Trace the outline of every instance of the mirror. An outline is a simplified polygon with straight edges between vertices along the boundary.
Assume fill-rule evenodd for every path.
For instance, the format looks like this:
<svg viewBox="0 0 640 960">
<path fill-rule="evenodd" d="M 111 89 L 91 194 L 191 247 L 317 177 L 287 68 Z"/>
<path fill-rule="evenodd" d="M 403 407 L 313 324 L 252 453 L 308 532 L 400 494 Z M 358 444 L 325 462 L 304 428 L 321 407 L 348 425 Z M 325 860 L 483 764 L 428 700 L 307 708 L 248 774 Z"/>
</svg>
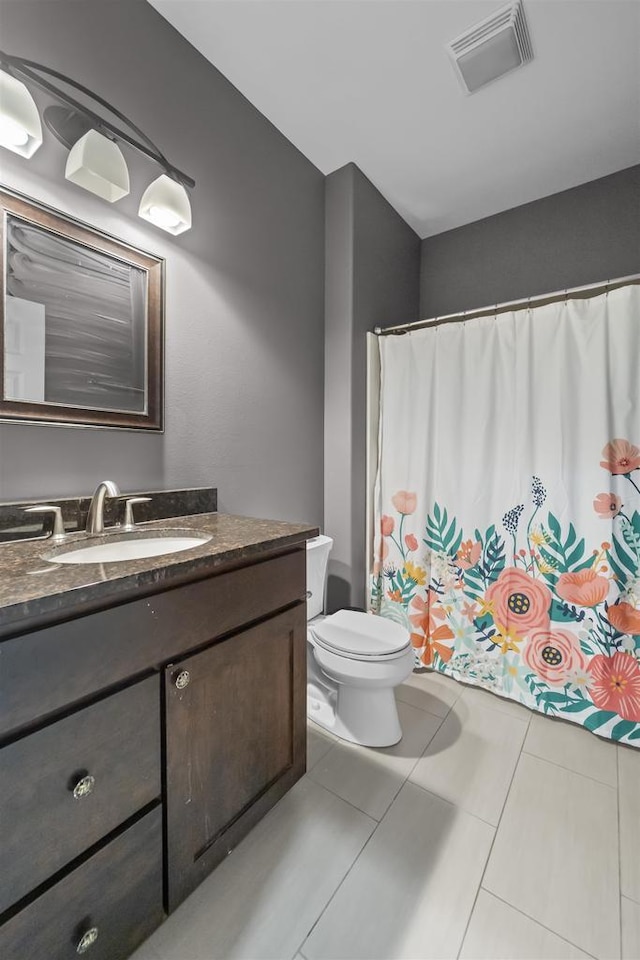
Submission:
<svg viewBox="0 0 640 960">
<path fill-rule="evenodd" d="M 12 194 L 0 191 L 2 222 L 1 254 L 3 258 L 0 330 L 0 419 L 162 430 L 163 261 L 113 239 L 89 227 Z"/>
</svg>

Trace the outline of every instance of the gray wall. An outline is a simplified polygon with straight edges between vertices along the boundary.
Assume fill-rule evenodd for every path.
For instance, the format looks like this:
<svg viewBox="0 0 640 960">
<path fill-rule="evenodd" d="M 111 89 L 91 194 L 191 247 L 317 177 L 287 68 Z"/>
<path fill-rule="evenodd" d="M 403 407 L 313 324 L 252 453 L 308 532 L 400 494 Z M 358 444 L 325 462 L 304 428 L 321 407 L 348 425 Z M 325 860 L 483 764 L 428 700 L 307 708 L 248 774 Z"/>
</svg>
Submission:
<svg viewBox="0 0 640 960">
<path fill-rule="evenodd" d="M 627 275 L 640 271 L 640 165 L 423 240 L 422 252 L 420 316 L 426 318 Z"/>
<path fill-rule="evenodd" d="M 365 558 L 366 448 L 366 333 L 378 325 L 409 322 L 418 318 L 420 254 L 420 239 L 353 163 L 331 174 L 326 181 L 325 314 L 325 532 L 335 540 L 330 562 L 327 606 L 330 611 L 344 605 L 364 606 Z"/>
<path fill-rule="evenodd" d="M 0 500 L 88 493 L 100 478 L 113 477 L 124 490 L 217 484 L 221 511 L 321 523 L 323 506 L 323 308 L 324 177 L 144 0 L 96 0 L 44 2 L 1 0 L 0 33 L 7 52 L 42 62 L 75 78 L 114 104 L 147 133 L 176 165 L 195 177 L 192 231 L 174 239 L 136 217 L 142 189 L 162 171 L 125 148 L 132 181 L 131 195 L 113 207 L 64 180 L 65 150 L 47 133 L 44 145 L 30 161 L 1 150 L 0 178 L 6 185 L 166 258 L 166 431 L 164 435 L 46 426 L 0 424 Z"/>
</svg>

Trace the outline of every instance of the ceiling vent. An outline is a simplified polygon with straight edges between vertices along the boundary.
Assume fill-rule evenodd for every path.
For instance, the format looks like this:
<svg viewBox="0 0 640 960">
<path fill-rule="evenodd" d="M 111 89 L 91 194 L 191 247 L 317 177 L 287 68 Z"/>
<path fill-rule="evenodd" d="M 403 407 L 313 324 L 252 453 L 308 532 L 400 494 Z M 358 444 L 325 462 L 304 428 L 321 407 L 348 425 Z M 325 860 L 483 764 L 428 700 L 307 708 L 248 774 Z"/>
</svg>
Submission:
<svg viewBox="0 0 640 960">
<path fill-rule="evenodd" d="M 520 0 L 503 7 L 449 43 L 447 49 L 466 93 L 472 93 L 501 76 L 531 60 L 533 56 L 527 24 Z"/>
</svg>

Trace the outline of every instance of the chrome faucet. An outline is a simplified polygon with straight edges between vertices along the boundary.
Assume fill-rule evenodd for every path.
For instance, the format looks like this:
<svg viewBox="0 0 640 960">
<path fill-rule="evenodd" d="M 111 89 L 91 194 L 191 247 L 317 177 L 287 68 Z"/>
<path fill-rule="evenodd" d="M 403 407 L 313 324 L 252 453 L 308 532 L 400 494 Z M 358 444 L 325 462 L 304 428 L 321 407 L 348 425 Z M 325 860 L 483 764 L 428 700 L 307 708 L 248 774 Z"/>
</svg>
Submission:
<svg viewBox="0 0 640 960">
<path fill-rule="evenodd" d="M 87 517 L 86 528 L 86 532 L 90 534 L 100 534 L 104 532 L 104 501 L 107 496 L 112 498 L 120 496 L 120 491 L 116 483 L 110 480 L 106 480 L 100 482 L 96 488 L 92 497 Z"/>
</svg>

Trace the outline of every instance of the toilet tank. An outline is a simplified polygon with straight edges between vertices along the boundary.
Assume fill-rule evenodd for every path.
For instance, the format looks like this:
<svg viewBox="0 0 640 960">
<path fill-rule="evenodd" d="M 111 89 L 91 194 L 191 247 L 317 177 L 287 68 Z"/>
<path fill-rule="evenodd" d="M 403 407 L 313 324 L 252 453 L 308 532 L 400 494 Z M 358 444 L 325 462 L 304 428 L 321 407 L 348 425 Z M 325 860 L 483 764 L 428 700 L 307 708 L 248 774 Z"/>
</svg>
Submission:
<svg viewBox="0 0 640 960">
<path fill-rule="evenodd" d="M 330 537 L 321 535 L 306 542 L 307 590 L 308 594 L 307 601 L 307 621 L 323 613 L 328 559 L 333 543 Z"/>
</svg>

